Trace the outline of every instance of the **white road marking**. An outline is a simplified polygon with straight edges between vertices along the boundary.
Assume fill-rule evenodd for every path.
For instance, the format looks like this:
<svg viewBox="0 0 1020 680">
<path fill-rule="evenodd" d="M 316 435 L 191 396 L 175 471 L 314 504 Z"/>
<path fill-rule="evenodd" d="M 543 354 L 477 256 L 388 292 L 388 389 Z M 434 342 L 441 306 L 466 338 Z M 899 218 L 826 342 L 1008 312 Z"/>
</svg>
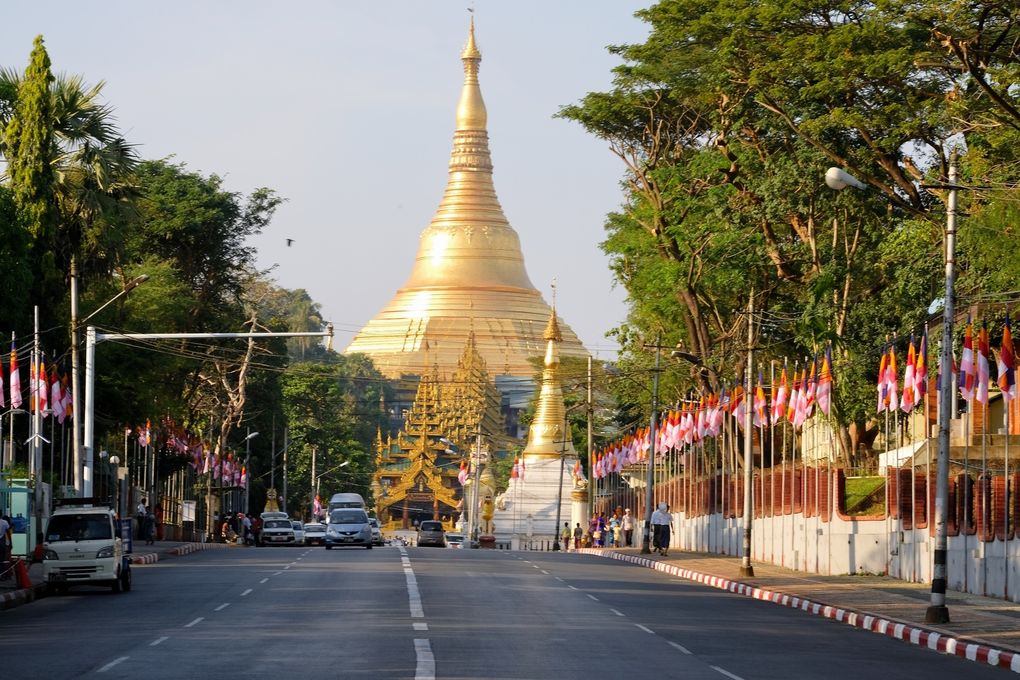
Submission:
<svg viewBox="0 0 1020 680">
<path fill-rule="evenodd" d="M 415 639 L 414 643 L 417 659 L 417 663 L 415 675 L 415 680 L 435 680 L 435 659 L 428 639 Z"/>
<path fill-rule="evenodd" d="M 717 666 L 711 666 L 711 668 L 724 675 L 734 680 L 743 680 L 741 677 L 729 672 L 724 669 Z"/>
<path fill-rule="evenodd" d="M 284 570 L 286 570 L 290 569 L 292 565 L 288 565 L 284 567 Z"/>
<path fill-rule="evenodd" d="M 554 577 L 557 581 L 564 582 L 562 578 L 557 576 L 558 577 Z"/>
<path fill-rule="evenodd" d="M 149 646 L 156 646 L 168 639 L 168 636 L 164 636 L 159 638 L 152 642 Z"/>
<path fill-rule="evenodd" d="M 230 605 L 230 603 L 224 603 L 214 609 L 214 611 L 221 611 Z"/>
<path fill-rule="evenodd" d="M 277 576 L 283 573 L 283 571 L 278 571 L 271 575 L 273 576 Z"/>
<path fill-rule="evenodd" d="M 269 580 L 268 577 L 267 578 L 263 578 L 260 582 L 262 584 L 266 583 Z"/>
<path fill-rule="evenodd" d="M 404 568 L 409 598 L 410 613 L 413 618 L 423 618 L 424 616 L 420 594 L 417 584 L 416 578 L 411 568 Z"/>
<path fill-rule="evenodd" d="M 568 584 L 568 586 L 566 586 L 572 590 L 578 590 L 577 588 L 573 586 Z"/>
<path fill-rule="evenodd" d="M 610 611 L 614 613 L 616 615 L 620 617 L 624 617 L 625 615 L 617 609 L 611 608 L 610 607 Z"/>
<path fill-rule="evenodd" d="M 685 654 L 690 655 L 693 653 L 683 646 L 677 643 L 671 641 L 667 641 L 669 645 L 670 645 Z"/>
<path fill-rule="evenodd" d="M 417 631 L 428 631 L 428 624 L 424 622 L 413 622 L 413 629 Z"/>
<path fill-rule="evenodd" d="M 253 590 L 249 588 L 242 592 L 241 595 L 243 597 L 251 593 L 252 591 Z"/>
<path fill-rule="evenodd" d="M 654 635 L 655 634 L 652 630 L 641 624 L 634 624 L 635 626 L 644 631 L 647 633 Z"/>
<path fill-rule="evenodd" d="M 200 622 L 204 620 L 204 617 L 199 617 L 184 626 L 185 628 L 189 628 L 194 626 Z"/>
<path fill-rule="evenodd" d="M 543 569 L 544 570 L 540 570 L 542 574 L 549 575 L 549 572 Z"/>
<path fill-rule="evenodd" d="M 598 598 L 590 594 L 586 594 L 587 596 L 588 597 L 594 601 L 599 601 Z"/>
<path fill-rule="evenodd" d="M 125 657 L 120 657 L 114 660 L 102 667 L 96 671 L 100 673 L 105 672 L 109 670 L 115 666 L 121 663 L 129 658 L 128 656 L 123 656 Z"/>
</svg>

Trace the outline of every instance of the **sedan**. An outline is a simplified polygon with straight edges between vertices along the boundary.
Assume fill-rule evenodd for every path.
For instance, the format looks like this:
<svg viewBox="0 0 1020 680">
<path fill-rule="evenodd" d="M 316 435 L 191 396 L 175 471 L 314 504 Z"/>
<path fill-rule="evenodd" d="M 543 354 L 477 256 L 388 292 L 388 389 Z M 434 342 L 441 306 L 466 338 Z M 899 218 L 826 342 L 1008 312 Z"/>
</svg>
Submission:
<svg viewBox="0 0 1020 680">
<path fill-rule="evenodd" d="M 326 525 L 319 523 L 309 523 L 304 525 L 304 541 L 306 545 L 325 545 Z"/>
<path fill-rule="evenodd" d="M 301 522 L 296 520 L 292 520 L 291 522 L 295 537 L 295 544 L 300 545 L 304 544 L 305 542 L 304 526 Z"/>
<path fill-rule="evenodd" d="M 295 537 L 293 528 L 290 520 L 284 519 L 269 519 L 264 521 L 262 535 L 262 541 L 263 545 L 289 545 L 295 543 Z"/>
<path fill-rule="evenodd" d="M 453 533 L 446 533 L 446 539 L 447 543 L 446 548 L 461 549 L 464 547 L 464 542 L 465 538 L 463 534 Z"/>
</svg>

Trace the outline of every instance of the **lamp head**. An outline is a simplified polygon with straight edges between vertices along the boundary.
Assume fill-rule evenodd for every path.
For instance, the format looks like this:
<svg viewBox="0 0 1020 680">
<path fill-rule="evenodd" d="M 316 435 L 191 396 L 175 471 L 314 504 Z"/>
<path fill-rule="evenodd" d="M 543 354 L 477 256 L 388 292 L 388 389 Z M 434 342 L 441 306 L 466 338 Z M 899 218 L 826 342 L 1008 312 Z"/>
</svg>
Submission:
<svg viewBox="0 0 1020 680">
<path fill-rule="evenodd" d="M 850 174 L 839 168 L 831 167 L 826 171 L 825 178 L 825 182 L 831 189 L 839 191 L 849 186 L 863 190 L 867 188 L 866 185 Z"/>
</svg>

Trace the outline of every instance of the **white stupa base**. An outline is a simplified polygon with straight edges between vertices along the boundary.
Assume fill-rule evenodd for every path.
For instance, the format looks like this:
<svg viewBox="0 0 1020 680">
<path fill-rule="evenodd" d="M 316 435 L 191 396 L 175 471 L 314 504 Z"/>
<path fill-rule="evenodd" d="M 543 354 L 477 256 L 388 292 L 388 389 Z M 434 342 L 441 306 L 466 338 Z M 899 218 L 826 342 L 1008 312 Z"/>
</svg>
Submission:
<svg viewBox="0 0 1020 680">
<path fill-rule="evenodd" d="M 587 527 L 585 517 L 573 518 L 571 492 L 575 489 L 572 471 L 577 460 L 576 456 L 568 456 L 562 461 L 558 458 L 527 458 L 524 478 L 511 479 L 507 490 L 498 498 L 493 516 L 494 534 L 498 542 L 509 543 L 516 536 L 519 540 L 552 541 L 560 534 L 556 524 L 557 516 L 557 499 L 560 498 L 559 529 L 567 522 L 571 528 L 578 522 Z"/>
</svg>

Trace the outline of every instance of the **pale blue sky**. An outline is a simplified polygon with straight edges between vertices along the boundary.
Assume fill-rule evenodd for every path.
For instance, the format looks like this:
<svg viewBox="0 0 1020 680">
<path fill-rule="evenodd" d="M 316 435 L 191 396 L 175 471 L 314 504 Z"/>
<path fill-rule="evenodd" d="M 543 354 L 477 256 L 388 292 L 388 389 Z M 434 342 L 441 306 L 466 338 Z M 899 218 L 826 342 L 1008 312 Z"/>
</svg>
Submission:
<svg viewBox="0 0 1020 680">
<path fill-rule="evenodd" d="M 463 77 L 459 57 L 468 29 L 468 1 L 292 2 L 180 0 L 159 3 L 130 1 L 79 3 L 37 0 L 8 4 L 0 30 L 0 65 L 24 69 L 34 35 L 43 33 L 55 71 L 82 73 L 89 82 L 106 81 L 105 98 L 115 107 L 121 129 L 147 159 L 173 156 L 196 171 L 224 175 L 229 189 L 246 192 L 257 186 L 272 187 L 288 200 L 257 244 L 261 267 L 277 266 L 273 275 L 281 286 L 307 289 L 337 328 L 337 348 L 345 347 L 358 329 L 389 300 L 410 273 L 421 230 L 428 225 L 445 187 L 456 103 Z M 560 106 L 574 102 L 589 91 L 607 89 L 616 60 L 604 46 L 642 41 L 648 30 L 632 13 L 651 2 L 599 0 L 553 2 L 480 0 L 474 3 L 477 41 L 483 55 L 480 80 L 487 107 L 497 193 L 511 223 L 519 233 L 530 278 L 548 299 L 550 281 L 557 279 L 559 312 L 592 351 L 607 359 L 615 346 L 603 334 L 625 318 L 624 291 L 614 287 L 600 248 L 605 214 L 620 206 L 622 165 L 603 144 L 570 122 L 552 118 Z"/>
</svg>

